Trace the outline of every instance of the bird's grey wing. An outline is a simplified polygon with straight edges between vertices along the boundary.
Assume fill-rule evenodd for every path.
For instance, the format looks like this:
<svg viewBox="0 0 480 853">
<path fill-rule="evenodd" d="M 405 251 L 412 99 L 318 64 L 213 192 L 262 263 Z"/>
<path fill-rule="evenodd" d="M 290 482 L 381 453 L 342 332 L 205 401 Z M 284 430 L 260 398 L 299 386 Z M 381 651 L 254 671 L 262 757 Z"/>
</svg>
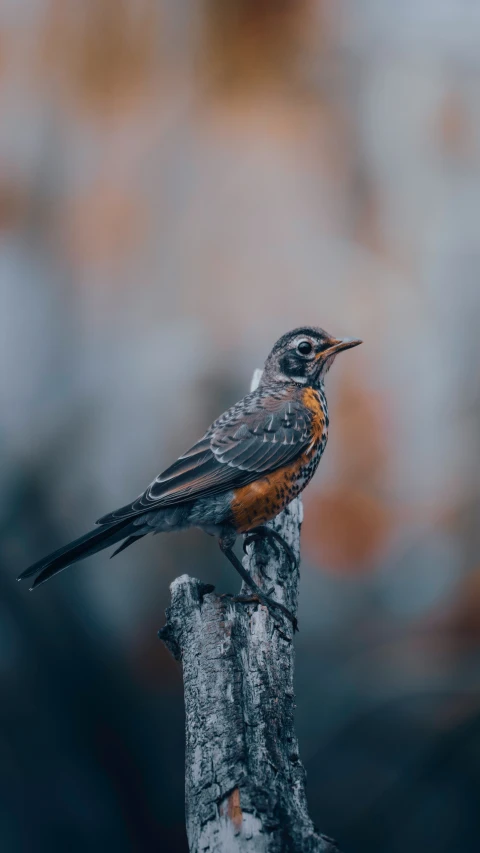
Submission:
<svg viewBox="0 0 480 853">
<path fill-rule="evenodd" d="M 313 412 L 287 391 L 268 394 L 263 388 L 261 393 L 253 392 L 221 416 L 209 429 L 204 437 L 154 480 L 146 490 L 131 503 L 101 518 L 98 523 L 103 524 L 209 495 L 213 495 L 248 484 L 263 474 L 288 464 L 305 452 L 314 439 Z"/>
</svg>

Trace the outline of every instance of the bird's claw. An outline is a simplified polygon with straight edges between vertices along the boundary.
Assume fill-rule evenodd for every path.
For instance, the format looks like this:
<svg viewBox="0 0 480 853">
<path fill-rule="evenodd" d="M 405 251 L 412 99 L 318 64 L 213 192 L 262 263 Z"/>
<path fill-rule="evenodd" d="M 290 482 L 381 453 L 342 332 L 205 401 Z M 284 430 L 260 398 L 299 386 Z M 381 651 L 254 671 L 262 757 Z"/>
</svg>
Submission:
<svg viewBox="0 0 480 853">
<path fill-rule="evenodd" d="M 241 594 L 235 595 L 227 592 L 219 597 L 224 598 L 228 598 L 230 602 L 245 604 L 259 604 L 267 607 L 273 618 L 277 621 L 275 615 L 271 610 L 280 610 L 292 624 L 294 633 L 298 631 L 298 619 L 282 604 L 269 597 L 274 590 L 273 588 L 266 594 L 259 592 L 254 592 L 247 594 Z"/>
<path fill-rule="evenodd" d="M 246 555 L 248 553 L 247 549 L 250 544 L 252 544 L 263 541 L 268 538 L 268 534 L 263 534 L 256 532 L 248 535 L 244 538 L 243 545 L 243 550 Z M 275 541 L 271 540 L 270 542 L 272 549 L 274 553 L 277 558 L 279 557 L 279 550 L 277 545 Z"/>
<path fill-rule="evenodd" d="M 252 530 L 244 539 L 243 544 L 244 553 L 247 553 L 247 549 L 250 544 L 266 539 L 268 539 L 276 557 L 280 556 L 277 543 L 282 547 L 290 562 L 293 569 L 297 568 L 298 563 L 295 555 L 291 547 L 280 534 L 270 528 L 264 527 L 260 527 Z"/>
</svg>

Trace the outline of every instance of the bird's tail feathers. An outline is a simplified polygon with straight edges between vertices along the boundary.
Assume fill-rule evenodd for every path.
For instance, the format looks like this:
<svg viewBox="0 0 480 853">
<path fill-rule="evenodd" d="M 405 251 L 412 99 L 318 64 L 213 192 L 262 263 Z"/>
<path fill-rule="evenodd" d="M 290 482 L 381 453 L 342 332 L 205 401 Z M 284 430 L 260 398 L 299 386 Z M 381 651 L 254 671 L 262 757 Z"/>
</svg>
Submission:
<svg viewBox="0 0 480 853">
<path fill-rule="evenodd" d="M 125 539 L 117 549 L 112 553 L 110 558 L 112 558 L 136 542 L 146 534 L 138 533 L 140 534 L 132 535 Z"/>
<path fill-rule="evenodd" d="M 118 542 L 127 536 L 127 528 L 131 522 L 130 518 L 101 526 L 85 534 L 67 545 L 48 555 L 28 568 L 18 577 L 18 581 L 37 575 L 31 589 L 37 587 L 68 566 Z"/>
</svg>

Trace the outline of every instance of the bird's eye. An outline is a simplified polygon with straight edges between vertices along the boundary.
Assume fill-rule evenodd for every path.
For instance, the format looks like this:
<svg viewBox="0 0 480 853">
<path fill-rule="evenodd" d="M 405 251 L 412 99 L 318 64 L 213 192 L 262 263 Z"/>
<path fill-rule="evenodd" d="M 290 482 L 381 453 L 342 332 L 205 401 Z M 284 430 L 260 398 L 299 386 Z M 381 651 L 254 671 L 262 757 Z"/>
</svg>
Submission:
<svg viewBox="0 0 480 853">
<path fill-rule="evenodd" d="M 297 347 L 297 351 L 302 355 L 309 355 L 312 351 L 313 347 L 310 341 L 306 340 L 301 340 L 303 341 L 300 341 Z"/>
</svg>

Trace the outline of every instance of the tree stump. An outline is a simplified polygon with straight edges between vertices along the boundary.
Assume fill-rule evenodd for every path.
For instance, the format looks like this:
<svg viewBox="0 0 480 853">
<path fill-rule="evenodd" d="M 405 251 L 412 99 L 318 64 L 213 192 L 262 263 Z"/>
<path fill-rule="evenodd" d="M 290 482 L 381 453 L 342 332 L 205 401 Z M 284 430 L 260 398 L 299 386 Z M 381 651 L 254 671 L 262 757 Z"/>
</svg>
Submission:
<svg viewBox="0 0 480 853">
<path fill-rule="evenodd" d="M 167 613 L 167 624 L 158 634 L 183 667 L 186 720 L 186 816 L 187 834 L 191 853 L 258 853 L 325 853 L 336 850 L 335 843 L 316 832 L 308 813 L 305 792 L 305 772 L 301 762 L 294 726 L 295 698 L 293 684 L 294 658 L 292 626 L 285 617 L 281 628 L 264 606 L 232 603 L 214 593 L 212 587 L 184 574 L 171 584 L 172 601 Z M 297 607 L 299 574 L 282 553 L 277 556 L 267 541 L 250 546 L 252 553 L 244 560 L 258 585 L 274 589 L 273 596 L 295 613 Z M 298 497 L 270 525 L 286 539 L 298 557 L 302 507 Z"/>
</svg>

